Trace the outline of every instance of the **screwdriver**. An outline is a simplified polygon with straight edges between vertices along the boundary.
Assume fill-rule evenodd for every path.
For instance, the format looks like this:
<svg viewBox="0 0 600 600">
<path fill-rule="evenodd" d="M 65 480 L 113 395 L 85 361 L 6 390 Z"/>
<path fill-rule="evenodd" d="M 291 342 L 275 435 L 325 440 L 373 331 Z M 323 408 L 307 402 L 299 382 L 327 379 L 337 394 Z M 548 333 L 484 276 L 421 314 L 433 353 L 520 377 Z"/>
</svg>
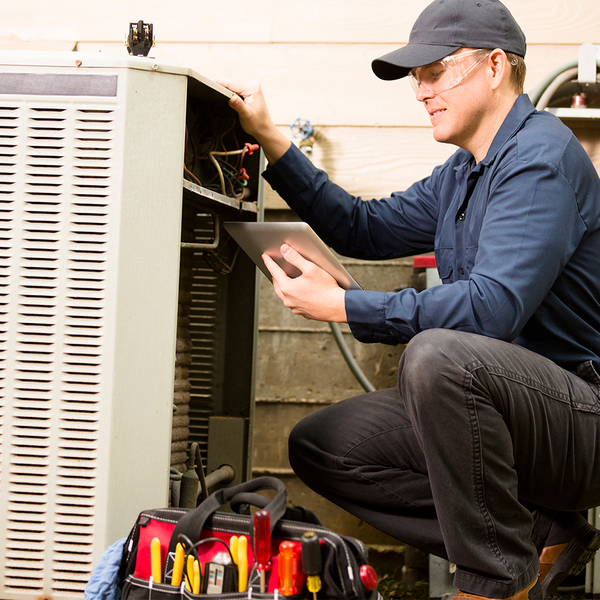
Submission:
<svg viewBox="0 0 600 600">
<path fill-rule="evenodd" d="M 188 591 L 192 591 L 193 582 L 194 564 L 195 560 L 194 555 L 190 554 L 187 556 L 186 569 L 186 574 L 185 587 Z"/>
<path fill-rule="evenodd" d="M 161 583 L 161 543 L 159 537 L 154 537 L 151 542 L 150 551 L 151 549 L 151 572 L 153 581 L 157 583 Z"/>
<path fill-rule="evenodd" d="M 279 582 L 280 582 L 279 590 L 285 596 L 289 596 L 296 595 L 298 591 L 296 585 L 296 581 L 298 570 L 298 554 L 295 543 L 291 541 L 282 541 L 279 546 L 278 567 Z"/>
<path fill-rule="evenodd" d="M 199 594 L 200 591 L 201 578 L 199 560 L 194 559 L 193 563 L 192 576 L 192 594 Z"/>
<path fill-rule="evenodd" d="M 302 554 L 302 567 L 307 577 L 307 588 L 313 595 L 313 600 L 317 599 L 317 593 L 321 588 L 321 584 L 320 573 L 322 568 L 321 557 L 320 542 L 317 534 L 313 531 L 307 531 L 303 533 L 301 542 Z"/>
<path fill-rule="evenodd" d="M 254 515 L 254 553 L 256 562 L 256 566 L 260 573 L 260 592 L 264 594 L 266 585 L 266 571 L 270 570 L 271 546 L 270 515 L 267 510 L 259 510 Z"/>
<path fill-rule="evenodd" d="M 367 564 L 360 565 L 359 574 L 360 578 L 364 588 L 368 592 L 376 589 L 378 584 L 378 578 L 375 570 L 372 566 Z"/>
<path fill-rule="evenodd" d="M 239 592 L 245 592 L 247 588 L 248 574 L 248 565 L 247 546 L 248 538 L 243 535 L 238 538 L 237 546 L 238 550 L 237 556 L 238 574 L 238 588 Z"/>
<path fill-rule="evenodd" d="M 230 539 L 230 548 L 231 554 L 234 564 L 238 565 L 238 536 L 233 535 Z"/>
<path fill-rule="evenodd" d="M 182 545 L 178 541 L 176 548 L 173 570 L 171 585 L 175 586 L 179 586 L 181 583 L 183 573 L 184 561 L 184 550 Z"/>
</svg>

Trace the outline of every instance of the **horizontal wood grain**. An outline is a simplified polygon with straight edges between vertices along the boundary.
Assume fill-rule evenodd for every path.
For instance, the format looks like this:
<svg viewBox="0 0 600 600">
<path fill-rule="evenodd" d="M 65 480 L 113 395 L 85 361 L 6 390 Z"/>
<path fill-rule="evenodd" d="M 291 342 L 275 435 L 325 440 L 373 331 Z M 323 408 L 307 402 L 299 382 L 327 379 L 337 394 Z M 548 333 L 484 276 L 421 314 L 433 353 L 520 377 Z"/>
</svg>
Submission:
<svg viewBox="0 0 600 600">
<path fill-rule="evenodd" d="M 296 43 L 312 42 L 361 43 L 406 43 L 412 24 L 430 0 L 302 0 L 222 0 L 218 3 L 181 0 L 110 0 L 103 2 L 82 2 L 78 0 L 59 0 L 43 3 L 38 0 L 3 0 L 0 38 L 15 37 L 22 40 L 45 39 L 104 41 L 123 41 L 129 22 L 143 20 L 154 24 L 157 38 L 162 41 L 223 42 L 273 42 Z M 525 32 L 530 43 L 570 44 L 598 40 L 600 25 L 600 3 L 594 0 L 504 0 Z"/>
<path fill-rule="evenodd" d="M 408 81 L 381 81 L 373 73 L 370 66 L 372 59 L 392 49 L 392 46 L 361 44 L 340 45 L 310 44 L 158 44 L 152 53 L 156 58 L 176 62 L 213 79 L 244 80 L 257 80 L 261 82 L 274 120 L 280 125 L 290 124 L 298 117 L 307 119 L 313 124 L 355 126 L 429 126 L 429 119 L 424 109 L 416 100 Z M 579 45 L 563 46 L 531 46 L 528 55 L 528 75 L 525 89 L 532 89 L 563 65 L 577 60 Z M 126 49 L 120 44 L 79 42 L 78 47 L 80 51 L 124 53 Z"/>
<path fill-rule="evenodd" d="M 367 199 L 387 197 L 391 192 L 405 189 L 416 181 L 429 175 L 434 166 L 442 163 L 455 151 L 455 147 L 435 142 L 428 128 L 371 128 L 323 127 L 317 129 L 316 138 L 311 159 L 316 166 L 325 170 L 329 175 L 330 179 L 354 195 Z M 267 184 L 265 198 L 265 206 L 270 209 L 283 208 L 287 206 Z"/>
<path fill-rule="evenodd" d="M 305 0 L 300 3 L 295 0 L 221 0 L 218 4 L 177 0 L 107 0 L 102 3 L 83 3 L 78 0 L 59 0 L 53 3 L 41 3 L 37 0 L 3 0 L 0 24 L 0 48 L 69 50 L 76 46 L 80 51 L 125 53 L 124 41 L 129 22 L 141 19 L 154 24 L 157 43 L 151 54 L 158 59 L 177 62 L 213 79 L 260 80 L 275 122 L 290 136 L 288 125 L 299 117 L 308 119 L 316 129 L 318 138 L 313 157 L 315 164 L 324 167 L 339 184 L 362 198 L 379 197 L 406 186 L 428 173 L 451 153 L 454 148 L 433 142 L 428 115 L 417 101 L 407 81 L 383 82 L 371 72 L 370 61 L 406 42 L 412 24 L 429 0 Z M 508 0 L 504 1 L 527 33 L 528 43 L 526 91 L 532 91 L 560 67 L 577 60 L 579 44 L 588 41 L 600 43 L 600 4 L 595 0 Z M 598 138 L 594 131 L 586 136 L 586 146 L 598 162 Z M 282 202 L 273 191 L 267 190 L 267 206 L 282 206 Z"/>
<path fill-rule="evenodd" d="M 442 163 L 457 149 L 453 146 L 438 143 L 432 138 L 431 130 L 424 128 L 368 128 L 323 127 L 317 129 L 311 160 L 316 166 L 325 170 L 333 181 L 354 195 L 367 199 L 387 197 L 392 191 L 401 191 L 420 179 L 429 175 L 435 166 Z M 566 120 L 567 125 L 571 126 L 600 173 L 600 123 L 596 121 Z M 288 208 L 286 203 L 266 184 L 265 189 L 265 208 L 270 209 Z"/>
</svg>

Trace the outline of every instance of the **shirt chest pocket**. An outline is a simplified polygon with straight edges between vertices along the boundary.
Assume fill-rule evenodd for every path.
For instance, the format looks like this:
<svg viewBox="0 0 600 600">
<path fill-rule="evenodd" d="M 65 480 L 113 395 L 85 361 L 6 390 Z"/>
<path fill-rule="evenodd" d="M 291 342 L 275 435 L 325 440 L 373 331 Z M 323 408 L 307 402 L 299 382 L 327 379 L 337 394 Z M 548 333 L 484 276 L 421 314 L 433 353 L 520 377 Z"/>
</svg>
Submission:
<svg viewBox="0 0 600 600">
<path fill-rule="evenodd" d="M 473 269 L 478 250 L 478 245 L 474 245 L 461 249 L 457 253 L 454 248 L 439 248 L 435 250 L 436 264 L 440 278 L 443 283 L 451 283 L 458 280 L 468 278 Z"/>
</svg>

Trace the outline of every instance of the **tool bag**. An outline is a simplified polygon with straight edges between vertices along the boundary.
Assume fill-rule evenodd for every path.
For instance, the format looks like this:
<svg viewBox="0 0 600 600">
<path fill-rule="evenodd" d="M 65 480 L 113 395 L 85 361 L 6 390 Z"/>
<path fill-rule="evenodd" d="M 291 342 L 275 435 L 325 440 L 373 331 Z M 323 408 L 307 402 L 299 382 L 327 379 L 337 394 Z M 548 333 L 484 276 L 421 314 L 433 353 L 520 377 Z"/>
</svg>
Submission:
<svg viewBox="0 0 600 600">
<path fill-rule="evenodd" d="M 201 598 L 208 600 L 215 597 L 215 588 L 207 587 L 208 570 L 219 554 L 233 557 L 229 550 L 232 536 L 247 536 L 247 589 L 240 593 L 236 570 L 235 582 L 223 588 L 219 596 L 233 600 L 253 597 L 266 600 L 284 600 L 280 589 L 278 557 L 281 541 L 292 541 L 297 550 L 298 567 L 295 573 L 296 597 L 338 600 L 382 600 L 376 589 L 376 576 L 367 561 L 367 551 L 362 541 L 335 533 L 322 525 L 311 510 L 286 506 L 287 492 L 285 486 L 280 480 L 270 477 L 260 477 L 238 485 L 216 491 L 193 509 L 168 508 L 148 510 L 141 512 L 124 546 L 119 576 L 122 589 L 122 600 L 172 600 Z M 256 567 L 253 551 L 253 518 L 250 513 L 250 507 L 266 510 L 270 516 L 271 542 L 271 564 L 261 589 L 259 572 Z M 204 565 L 203 589 L 212 592 L 195 594 L 186 572 L 179 585 L 172 585 L 177 542 L 183 543 L 188 554 L 194 544 L 198 562 Z M 318 536 L 321 556 L 320 589 L 316 594 L 307 589 L 306 576 L 302 570 L 301 547 L 302 535 L 310 530 Z M 151 544 L 155 537 L 160 540 L 160 584 L 152 576 L 152 555 Z M 276 490 L 276 495 L 272 500 L 256 492 L 260 490 Z M 220 512 L 219 508 L 228 503 L 234 512 Z"/>
</svg>

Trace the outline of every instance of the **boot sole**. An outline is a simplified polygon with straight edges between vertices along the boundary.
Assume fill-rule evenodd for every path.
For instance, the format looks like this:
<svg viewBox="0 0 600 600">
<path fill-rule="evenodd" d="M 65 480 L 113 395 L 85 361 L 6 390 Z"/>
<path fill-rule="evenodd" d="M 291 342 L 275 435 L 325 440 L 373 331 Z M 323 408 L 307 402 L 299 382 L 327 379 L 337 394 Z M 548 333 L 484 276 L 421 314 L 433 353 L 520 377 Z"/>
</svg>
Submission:
<svg viewBox="0 0 600 600">
<path fill-rule="evenodd" d="M 557 589 L 566 577 L 572 575 L 577 575 L 582 572 L 585 567 L 590 561 L 600 547 L 600 532 L 589 524 L 582 529 L 561 553 L 541 585 L 543 600 L 558 600 L 561 596 L 557 593 Z"/>
</svg>

